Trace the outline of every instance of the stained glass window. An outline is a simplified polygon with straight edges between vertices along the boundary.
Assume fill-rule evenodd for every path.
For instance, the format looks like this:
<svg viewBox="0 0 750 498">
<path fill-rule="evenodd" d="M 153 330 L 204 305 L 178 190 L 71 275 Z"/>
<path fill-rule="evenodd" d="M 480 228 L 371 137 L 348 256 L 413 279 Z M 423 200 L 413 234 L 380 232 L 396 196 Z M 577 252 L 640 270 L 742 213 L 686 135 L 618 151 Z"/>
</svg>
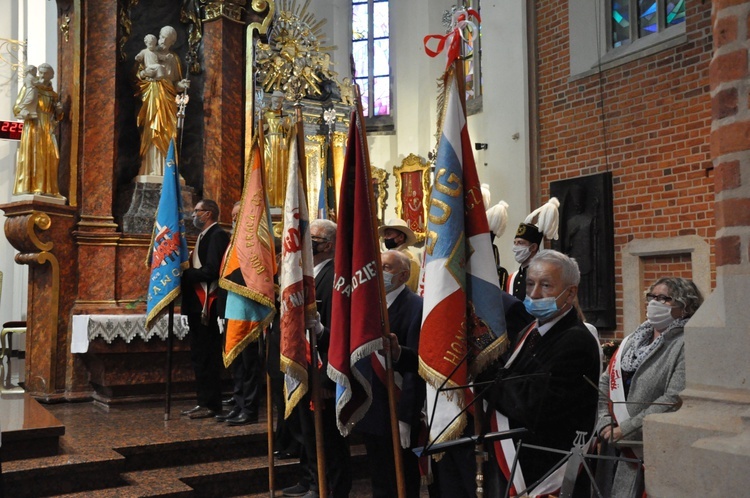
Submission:
<svg viewBox="0 0 750 498">
<path fill-rule="evenodd" d="M 469 29 L 468 27 L 464 29 L 463 36 L 464 43 L 462 48 L 463 52 L 467 109 L 470 112 L 481 110 L 481 107 L 474 108 L 471 102 L 474 99 L 479 99 L 482 94 L 481 61 L 481 25 L 478 21 L 474 20 L 476 28 Z M 458 7 L 463 7 L 480 12 L 479 0 L 463 0 L 458 3 Z"/>
<path fill-rule="evenodd" d="M 629 0 L 616 0 L 612 2 L 612 23 L 613 47 L 617 47 L 621 45 L 626 41 L 630 39 L 630 27 Z"/>
<path fill-rule="evenodd" d="M 390 50 L 389 39 L 390 30 L 389 19 L 389 0 L 353 0 L 352 5 L 352 54 L 354 59 L 356 74 L 355 80 L 360 86 L 364 114 L 368 117 L 389 116 L 392 110 L 391 95 Z"/>
<path fill-rule="evenodd" d="M 610 24 L 610 47 L 615 48 L 659 32 L 685 21 L 685 0 L 609 0 Z M 638 20 L 635 24 L 630 20 Z"/>
</svg>

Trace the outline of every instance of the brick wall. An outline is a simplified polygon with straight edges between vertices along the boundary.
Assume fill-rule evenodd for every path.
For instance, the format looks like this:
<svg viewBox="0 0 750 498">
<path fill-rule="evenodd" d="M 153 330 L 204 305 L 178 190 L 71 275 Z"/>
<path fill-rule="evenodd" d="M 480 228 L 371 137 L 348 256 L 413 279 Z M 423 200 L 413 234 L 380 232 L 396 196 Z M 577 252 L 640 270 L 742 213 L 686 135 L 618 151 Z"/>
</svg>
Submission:
<svg viewBox="0 0 750 498">
<path fill-rule="evenodd" d="M 711 2 L 688 0 L 686 8 L 687 43 L 584 78 L 570 80 L 567 0 L 538 0 L 538 49 L 541 185 L 542 201 L 549 199 L 549 182 L 609 171 L 613 173 L 615 268 L 617 319 L 617 337 L 632 332 L 622 330 L 622 305 L 621 250 L 631 239 L 669 237 L 697 234 L 712 244 L 711 257 L 712 285 L 716 281 L 713 242 L 715 234 L 714 209 L 714 182 L 710 151 L 710 132 L 712 113 L 712 101 L 709 91 L 709 64 L 712 55 Z M 731 110 L 733 99 L 730 95 L 713 105 Z"/>
</svg>

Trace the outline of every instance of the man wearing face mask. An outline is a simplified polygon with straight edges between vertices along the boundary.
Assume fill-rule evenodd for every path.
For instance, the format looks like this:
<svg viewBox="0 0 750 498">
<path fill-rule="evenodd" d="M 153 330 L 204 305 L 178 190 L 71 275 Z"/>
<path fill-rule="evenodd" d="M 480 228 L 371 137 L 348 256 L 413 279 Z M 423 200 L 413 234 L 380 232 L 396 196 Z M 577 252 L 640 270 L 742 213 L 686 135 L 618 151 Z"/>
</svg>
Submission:
<svg viewBox="0 0 750 498">
<path fill-rule="evenodd" d="M 182 299 L 181 312 L 188 317 L 191 358 L 196 380 L 197 404 L 194 408 L 183 411 L 182 415 L 188 416 L 193 419 L 213 417 L 221 413 L 222 338 L 217 320 L 218 312 L 218 281 L 223 257 L 229 243 L 229 235 L 218 225 L 219 207 L 213 200 L 205 199 L 196 204 L 193 214 L 193 225 L 201 230 L 190 258 L 190 268 L 184 270 L 182 276 Z"/>
<path fill-rule="evenodd" d="M 497 411 L 494 421 L 498 430 L 524 427 L 530 431 L 519 437 L 524 443 L 569 451 L 579 430 L 591 436 L 595 423 L 598 393 L 585 379 L 593 380 L 599 377 L 600 363 L 597 342 L 580 320 L 574 306 L 580 275 L 576 262 L 564 254 L 551 250 L 542 250 L 537 253 L 529 266 L 526 281 L 525 308 L 537 319 L 522 332 L 512 354 L 496 377 L 496 384 L 491 388 L 490 403 Z M 519 492 L 539 479 L 559 461 L 561 455 L 525 447 L 520 453 L 519 464 L 513 482 Z M 515 441 L 509 440 L 495 443 L 495 453 L 501 468 L 509 469 L 513 462 Z M 562 483 L 562 473 L 547 480 L 553 490 Z"/>
<path fill-rule="evenodd" d="M 559 201 L 553 197 L 546 203 L 532 212 L 525 218 L 524 222 L 519 224 L 513 244 L 514 259 L 520 265 L 519 269 L 508 277 L 504 290 L 518 299 L 523 301 L 526 296 L 526 277 L 530 263 L 541 248 L 542 241 L 545 236 L 550 239 L 557 239 Z"/>
<path fill-rule="evenodd" d="M 420 263 L 418 259 L 408 248 L 417 242 L 417 238 L 415 234 L 404 220 L 397 218 L 389 220 L 378 228 L 379 234 L 383 241 L 383 244 L 386 250 L 397 250 L 409 258 L 410 264 L 410 277 L 406 284 L 411 291 L 416 292 L 418 287 L 420 268 Z"/>
<path fill-rule="evenodd" d="M 341 498 L 348 496 L 352 485 L 351 463 L 348 439 L 342 436 L 336 424 L 335 395 L 336 384 L 325 374 L 328 362 L 329 332 L 333 288 L 336 233 L 336 224 L 329 220 L 318 219 L 310 222 L 310 232 L 312 244 L 315 282 L 315 290 L 319 320 L 308 328 L 314 329 L 317 336 L 318 351 L 322 365 L 319 371 L 321 380 L 322 416 L 326 462 L 326 472 L 330 496 Z M 298 411 L 304 444 L 304 455 L 299 459 L 304 471 L 296 486 L 283 489 L 283 496 L 303 496 L 307 498 L 318 498 L 318 484 L 316 442 L 313 413 L 310 409 L 310 395 L 308 392 L 294 409 Z"/>
<path fill-rule="evenodd" d="M 422 314 L 422 299 L 405 286 L 410 274 L 410 259 L 400 251 L 389 250 L 381 253 L 381 259 L 389 322 L 391 332 L 397 339 L 399 346 L 404 346 L 411 351 L 418 351 Z M 373 402 L 365 417 L 358 423 L 356 431 L 365 434 L 365 442 L 374 498 L 388 498 L 397 496 L 396 476 L 393 464 L 393 450 L 390 435 L 389 411 L 386 387 L 378 382 L 373 382 Z M 422 408 L 425 398 L 425 383 L 415 370 L 402 372 L 395 363 L 396 375 L 396 384 L 401 386 L 397 412 L 407 497 L 419 498 L 421 480 L 418 459 L 414 453 L 408 449 L 416 445 Z M 379 361 L 384 367 L 385 359 L 380 355 L 372 361 Z"/>
</svg>

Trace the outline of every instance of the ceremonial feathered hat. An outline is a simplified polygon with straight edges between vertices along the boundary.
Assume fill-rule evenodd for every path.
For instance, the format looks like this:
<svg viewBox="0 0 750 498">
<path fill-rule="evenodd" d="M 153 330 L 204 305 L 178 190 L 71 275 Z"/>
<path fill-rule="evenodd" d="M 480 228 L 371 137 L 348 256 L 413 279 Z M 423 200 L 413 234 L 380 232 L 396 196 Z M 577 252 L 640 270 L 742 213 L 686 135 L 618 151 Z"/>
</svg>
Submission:
<svg viewBox="0 0 750 498">
<path fill-rule="evenodd" d="M 532 243 L 541 244 L 543 237 L 556 240 L 558 239 L 559 214 L 559 208 L 560 204 L 557 198 L 553 197 L 545 204 L 528 215 L 522 224 L 520 223 L 516 233 L 516 238 L 520 238 L 528 241 Z"/>
</svg>

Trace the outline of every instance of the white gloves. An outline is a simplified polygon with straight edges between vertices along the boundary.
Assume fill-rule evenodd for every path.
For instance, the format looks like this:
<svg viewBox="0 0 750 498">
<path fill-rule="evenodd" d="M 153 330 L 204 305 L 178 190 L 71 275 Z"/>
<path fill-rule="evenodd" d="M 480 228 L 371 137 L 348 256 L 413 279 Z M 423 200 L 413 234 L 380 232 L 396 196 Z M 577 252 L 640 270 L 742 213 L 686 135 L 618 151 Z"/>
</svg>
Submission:
<svg viewBox="0 0 750 498">
<path fill-rule="evenodd" d="M 402 421 L 398 421 L 401 447 L 404 449 L 410 448 L 411 431 L 411 427 L 409 423 Z"/>
<path fill-rule="evenodd" d="M 306 324 L 306 328 L 315 332 L 316 336 L 320 336 L 325 329 L 320 321 L 320 313 L 316 312 L 315 316 L 307 318 Z"/>
</svg>

